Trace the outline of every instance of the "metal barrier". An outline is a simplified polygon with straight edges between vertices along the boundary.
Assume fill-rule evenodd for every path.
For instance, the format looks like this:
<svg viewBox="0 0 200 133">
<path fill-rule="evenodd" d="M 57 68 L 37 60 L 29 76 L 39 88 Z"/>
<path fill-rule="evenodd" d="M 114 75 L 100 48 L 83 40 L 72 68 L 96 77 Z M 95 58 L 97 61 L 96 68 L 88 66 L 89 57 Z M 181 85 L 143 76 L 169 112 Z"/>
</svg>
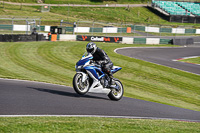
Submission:
<svg viewBox="0 0 200 133">
<path fill-rule="evenodd" d="M 16 35 L 0 35 L 0 42 L 21 42 L 36 41 L 41 41 L 45 40 L 45 36 L 44 38 L 43 34 L 29 35 L 23 34 L 20 34 Z"/>
</svg>

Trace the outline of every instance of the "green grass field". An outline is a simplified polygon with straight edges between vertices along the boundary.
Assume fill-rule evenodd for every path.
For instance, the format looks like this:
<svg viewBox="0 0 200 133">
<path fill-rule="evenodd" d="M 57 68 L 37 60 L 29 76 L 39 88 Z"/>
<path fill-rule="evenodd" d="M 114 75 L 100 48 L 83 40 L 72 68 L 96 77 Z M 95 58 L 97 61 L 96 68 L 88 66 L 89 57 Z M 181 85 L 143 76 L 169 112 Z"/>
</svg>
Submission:
<svg viewBox="0 0 200 133">
<path fill-rule="evenodd" d="M 139 23 L 158 24 L 162 23 L 164 24 L 168 24 L 170 23 L 165 20 L 161 19 L 161 18 L 150 11 L 150 10 L 145 7 L 138 7 L 130 8 L 130 10 L 128 10 L 124 7 L 116 7 L 111 8 L 99 7 L 94 8 L 90 7 L 91 8 L 83 7 L 71 7 L 68 9 L 69 8 L 63 7 L 51 7 L 51 12 L 65 16 L 67 16 L 71 19 L 75 19 L 77 18 L 80 20 L 85 20 L 89 21 L 94 20 L 92 21 L 106 22 L 123 23 Z"/>
<path fill-rule="evenodd" d="M 114 49 L 121 47 L 140 46 L 151 46 L 149 45 L 128 45 L 105 43 L 96 43 L 99 47 L 104 49 L 110 57 L 114 64 L 123 68 L 123 69 L 114 75 L 115 77 L 120 79 L 124 85 L 125 91 L 125 96 L 160 103 L 195 110 L 200 111 L 200 96 L 199 98 L 200 90 L 200 76 L 166 67 L 131 58 L 114 53 Z M 28 80 L 39 81 L 70 86 L 72 86 L 72 80 L 75 73 L 75 65 L 85 51 L 85 47 L 87 42 L 23 42 L 11 43 L 0 43 L 0 56 L 3 58 L 0 58 L 1 65 L 0 66 L 0 77 L 5 78 L 21 79 Z"/>
<path fill-rule="evenodd" d="M 13 17 L 17 18 L 21 17 L 25 18 L 27 17 L 32 18 L 30 17 L 36 18 L 34 17 L 40 18 L 41 16 L 42 23 L 41 21 L 41 25 L 60 25 L 60 21 L 63 20 L 66 22 L 90 21 L 91 23 L 84 26 L 92 26 L 91 25 L 93 21 L 97 22 L 110 23 L 118 23 L 121 27 L 121 23 L 126 24 L 133 24 L 137 25 L 140 24 L 149 25 L 153 25 L 158 27 L 161 25 L 159 24 L 165 25 L 169 25 L 175 27 L 182 25 L 183 26 L 188 26 L 198 28 L 200 27 L 200 24 L 184 23 L 172 23 L 162 19 L 162 18 L 151 12 L 148 8 L 144 7 L 137 7 L 129 8 L 129 10 L 125 7 L 115 7 L 111 8 L 99 7 L 95 8 L 89 7 L 91 8 L 85 7 L 51 7 L 51 11 L 50 12 L 42 13 L 40 12 L 41 8 L 40 6 L 22 6 L 21 8 L 21 5 L 15 6 L 17 5 L 12 5 L 4 4 L 4 7 L 1 3 L 0 8 L 0 15 L 1 13 L 3 18 L 9 17 Z M 12 21 L 2 20 L 0 20 L 0 24 L 12 24 Z M 24 20 L 22 21 L 16 21 L 15 19 L 14 24 L 25 24 Z M 82 25 L 78 24 L 80 25 L 78 26 L 83 26 L 83 22 Z"/>
<path fill-rule="evenodd" d="M 4 118 L 0 117 L 0 132 L 2 133 L 6 133 L 10 132 L 15 133 L 50 133 L 48 132 L 55 133 L 86 133 L 84 132 L 91 133 L 146 133 L 196 133 L 200 132 L 200 123 L 188 122 L 181 121 L 161 120 L 152 120 L 130 119 L 108 118 L 97 118 L 65 117 L 26 117 L 8 118 Z"/>
</svg>

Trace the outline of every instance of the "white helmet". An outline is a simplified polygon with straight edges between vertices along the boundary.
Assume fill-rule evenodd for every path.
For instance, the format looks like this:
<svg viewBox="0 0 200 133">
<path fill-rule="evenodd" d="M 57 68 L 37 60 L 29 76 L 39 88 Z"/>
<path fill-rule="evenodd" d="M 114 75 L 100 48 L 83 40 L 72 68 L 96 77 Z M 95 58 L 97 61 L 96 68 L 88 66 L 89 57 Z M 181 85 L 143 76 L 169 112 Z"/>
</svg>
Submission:
<svg viewBox="0 0 200 133">
<path fill-rule="evenodd" d="M 92 42 L 91 42 L 87 44 L 86 47 L 87 52 L 92 54 L 95 53 L 95 52 L 97 48 L 96 44 Z"/>
</svg>

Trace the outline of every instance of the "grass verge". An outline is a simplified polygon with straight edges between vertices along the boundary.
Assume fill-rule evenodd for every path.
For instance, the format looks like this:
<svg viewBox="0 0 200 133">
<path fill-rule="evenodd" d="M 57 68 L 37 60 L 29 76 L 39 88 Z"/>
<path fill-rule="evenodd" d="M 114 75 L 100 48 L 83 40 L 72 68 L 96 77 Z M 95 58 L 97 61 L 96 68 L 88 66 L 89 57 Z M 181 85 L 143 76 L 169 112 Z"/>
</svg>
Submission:
<svg viewBox="0 0 200 133">
<path fill-rule="evenodd" d="M 182 62 L 183 62 L 196 64 L 200 64 L 200 57 L 197 57 L 193 58 L 184 59 L 178 60 Z"/>
<path fill-rule="evenodd" d="M 195 133 L 200 132 L 199 125 L 200 127 L 200 123 L 188 122 L 179 121 L 163 120 L 154 120 L 132 119 L 110 118 L 87 118 L 77 117 L 79 118 L 73 117 L 24 117 L 6 118 L 2 118 L 1 116 L 0 121 L 0 132 L 6 133 L 9 132 L 16 133 L 27 132 L 31 133 L 40 132 L 49 132 L 54 133 L 54 132 L 58 133 L 63 132 L 77 132 L 75 133 L 84 132 L 95 132 L 108 133 L 106 132 L 113 133 L 119 132 L 121 133 L 134 132 L 134 133 L 138 132 L 143 133 L 150 132 L 165 133 L 171 132 L 176 133 L 180 132 L 185 133 Z"/>
<path fill-rule="evenodd" d="M 98 46 L 106 51 L 109 56 L 114 63 L 114 65 L 121 66 L 123 69 L 114 75 L 117 78 L 121 80 L 124 85 L 125 91 L 125 96 L 170 105 L 200 111 L 200 88 L 200 76 L 167 67 L 154 64 L 136 59 L 131 58 L 114 53 L 114 49 L 121 47 L 140 46 L 152 46 L 150 45 L 127 45 L 107 43 L 97 43 Z M 87 42 L 19 42 L 15 43 L 0 43 L 0 56 L 4 58 L 0 58 L 1 65 L 0 66 L 0 77 L 4 78 L 23 79 L 28 80 L 39 81 L 63 85 L 72 86 L 72 80 L 75 73 L 75 65 L 85 51 L 85 46 Z"/>
</svg>

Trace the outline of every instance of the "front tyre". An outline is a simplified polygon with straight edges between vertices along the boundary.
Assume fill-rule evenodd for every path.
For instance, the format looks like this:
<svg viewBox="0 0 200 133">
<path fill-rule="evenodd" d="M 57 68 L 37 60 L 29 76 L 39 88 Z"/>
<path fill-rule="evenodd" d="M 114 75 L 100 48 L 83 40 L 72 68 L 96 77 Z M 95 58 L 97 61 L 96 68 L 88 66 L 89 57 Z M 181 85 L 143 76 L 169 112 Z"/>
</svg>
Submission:
<svg viewBox="0 0 200 133">
<path fill-rule="evenodd" d="M 89 90 L 89 81 L 87 78 L 83 83 L 82 80 L 83 76 L 82 73 L 76 73 L 73 79 L 73 87 L 76 92 L 77 93 L 81 95 L 82 95 L 86 94 Z"/>
<path fill-rule="evenodd" d="M 124 89 L 122 83 L 119 81 L 121 80 L 115 79 L 115 82 L 118 87 L 118 89 L 111 89 L 110 94 L 109 92 L 108 97 L 112 100 L 118 101 L 119 100 L 123 97 Z"/>
</svg>

